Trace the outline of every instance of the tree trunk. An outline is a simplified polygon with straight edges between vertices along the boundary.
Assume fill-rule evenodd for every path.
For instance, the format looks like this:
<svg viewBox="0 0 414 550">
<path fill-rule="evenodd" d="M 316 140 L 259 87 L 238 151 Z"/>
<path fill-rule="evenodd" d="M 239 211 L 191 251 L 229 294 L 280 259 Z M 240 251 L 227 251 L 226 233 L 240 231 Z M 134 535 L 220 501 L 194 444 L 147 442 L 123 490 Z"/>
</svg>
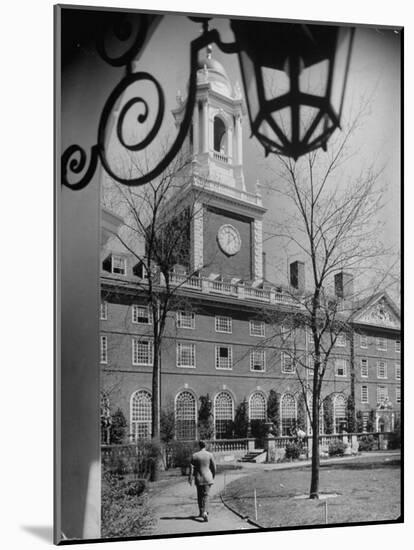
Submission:
<svg viewBox="0 0 414 550">
<path fill-rule="evenodd" d="M 350 340 L 350 392 L 352 407 L 351 415 L 352 421 L 352 426 L 348 426 L 348 431 L 352 431 L 352 432 L 356 431 L 356 426 L 357 422 L 356 417 L 356 412 L 355 389 L 355 350 L 354 346 L 355 346 L 354 340 L 355 336 L 352 333 Z"/>
<path fill-rule="evenodd" d="M 153 365 L 152 388 L 152 442 L 154 446 L 152 453 L 152 458 L 150 476 L 150 481 L 154 482 L 158 480 L 161 467 L 161 453 L 157 454 L 157 449 L 160 449 L 160 379 L 161 371 L 160 348 L 160 340 L 155 336 L 153 347 Z"/>
<path fill-rule="evenodd" d="M 318 378 L 319 364 L 315 364 L 313 385 L 312 406 L 312 451 L 311 474 L 310 499 L 319 499 L 319 473 L 320 467 L 319 444 L 319 411 Z"/>
<path fill-rule="evenodd" d="M 152 392 L 152 440 L 158 440 L 160 436 L 160 367 L 159 346 L 159 342 L 154 339 L 153 360 Z"/>
</svg>

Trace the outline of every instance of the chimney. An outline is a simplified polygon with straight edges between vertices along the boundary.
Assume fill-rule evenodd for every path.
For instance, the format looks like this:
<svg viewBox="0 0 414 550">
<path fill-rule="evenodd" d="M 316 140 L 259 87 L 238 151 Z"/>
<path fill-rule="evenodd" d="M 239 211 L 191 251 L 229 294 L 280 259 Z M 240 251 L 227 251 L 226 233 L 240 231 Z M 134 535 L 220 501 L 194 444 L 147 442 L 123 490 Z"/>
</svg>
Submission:
<svg viewBox="0 0 414 550">
<path fill-rule="evenodd" d="M 339 271 L 341 272 L 336 273 L 334 277 L 334 281 L 335 293 L 336 297 L 343 299 L 346 299 L 351 297 L 353 293 L 353 276 L 349 273 L 343 271 Z"/>
<path fill-rule="evenodd" d="M 305 291 L 305 263 L 301 261 L 295 261 L 290 264 L 290 286 L 294 289 L 301 291 Z"/>
</svg>

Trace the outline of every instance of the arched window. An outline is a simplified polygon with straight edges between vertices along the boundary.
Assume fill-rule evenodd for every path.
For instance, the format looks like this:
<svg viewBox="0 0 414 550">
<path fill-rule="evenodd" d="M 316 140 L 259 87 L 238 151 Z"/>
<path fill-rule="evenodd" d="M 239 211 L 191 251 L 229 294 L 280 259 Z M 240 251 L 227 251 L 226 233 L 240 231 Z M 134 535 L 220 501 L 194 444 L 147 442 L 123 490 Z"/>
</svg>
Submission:
<svg viewBox="0 0 414 550">
<path fill-rule="evenodd" d="M 151 435 L 151 424 L 152 420 L 151 403 L 151 393 L 145 390 L 139 390 L 131 395 L 130 409 L 131 427 L 131 437 L 134 442 L 140 439 L 148 439 Z"/>
<path fill-rule="evenodd" d="M 249 420 L 266 420 L 266 399 L 262 392 L 257 391 L 253 393 L 250 397 L 249 402 Z"/>
<path fill-rule="evenodd" d="M 346 428 L 347 421 L 346 416 L 346 402 L 344 394 L 336 394 L 334 401 L 334 419 L 335 433 L 341 433 L 343 428 Z"/>
<path fill-rule="evenodd" d="M 214 403 L 215 432 L 216 439 L 224 439 L 232 437 L 233 425 L 233 411 L 234 409 L 232 397 L 229 392 L 224 391 L 217 394 Z"/>
<path fill-rule="evenodd" d="M 291 435 L 296 427 L 296 402 L 294 396 L 290 394 L 284 394 L 281 400 L 281 424 L 282 436 L 287 436 Z"/>
<path fill-rule="evenodd" d="M 214 151 L 227 155 L 226 131 L 226 127 L 224 121 L 219 117 L 214 117 Z"/>
<path fill-rule="evenodd" d="M 196 414 L 197 416 L 196 400 L 193 394 L 189 391 L 184 390 L 176 396 L 175 409 L 175 430 L 176 438 L 180 440 L 192 440 L 196 439 Z"/>
</svg>

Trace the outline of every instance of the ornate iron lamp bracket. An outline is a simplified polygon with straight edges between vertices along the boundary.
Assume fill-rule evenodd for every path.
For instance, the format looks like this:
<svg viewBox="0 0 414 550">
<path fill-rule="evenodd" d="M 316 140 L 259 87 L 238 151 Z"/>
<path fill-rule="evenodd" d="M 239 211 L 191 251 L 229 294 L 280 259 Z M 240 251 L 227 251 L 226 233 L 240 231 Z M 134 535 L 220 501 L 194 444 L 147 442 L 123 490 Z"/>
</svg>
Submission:
<svg viewBox="0 0 414 550">
<path fill-rule="evenodd" d="M 120 176 L 111 168 L 106 149 L 107 129 L 109 120 L 117 103 L 127 89 L 132 85 L 140 81 L 152 82 L 156 90 L 158 102 L 158 108 L 152 128 L 140 142 L 130 144 L 124 139 L 123 128 L 128 111 L 137 104 L 141 104 L 145 111 L 137 117 L 137 122 L 142 125 L 147 119 L 150 112 L 150 107 L 145 99 L 137 96 L 128 100 L 122 108 L 118 116 L 116 127 L 117 137 L 123 148 L 132 152 L 137 152 L 143 150 L 153 142 L 157 135 L 163 121 L 165 110 L 165 101 L 164 92 L 160 84 L 155 77 L 146 72 L 132 72 L 132 63 L 143 47 L 147 37 L 149 26 L 147 16 L 142 15 L 142 20 L 133 45 L 123 55 L 112 59 L 105 50 L 103 37 L 97 45 L 97 49 L 100 55 L 106 62 L 115 67 L 126 65 L 126 74 L 115 87 L 109 96 L 103 108 L 100 118 L 98 127 L 97 144 L 91 147 L 88 166 L 86 166 L 87 160 L 87 155 L 84 149 L 78 145 L 72 145 L 65 150 L 61 159 L 61 172 L 62 184 L 74 190 L 81 190 L 88 185 L 95 173 L 99 160 L 109 176 L 119 183 L 129 186 L 139 186 L 149 182 L 161 174 L 173 160 L 181 148 L 188 133 L 192 118 L 195 103 L 197 79 L 198 55 L 199 51 L 208 45 L 214 43 L 225 53 L 237 53 L 237 43 L 223 43 L 217 30 L 209 30 L 206 21 L 202 21 L 203 27 L 203 34 L 190 43 L 190 78 L 185 113 L 177 135 L 168 152 L 153 169 L 137 178 L 125 178 Z M 118 29 L 114 29 L 114 35 L 121 41 L 132 34 L 132 28 L 123 28 L 119 25 Z M 70 182 L 69 173 L 76 175 L 83 174 L 77 182 Z"/>
</svg>

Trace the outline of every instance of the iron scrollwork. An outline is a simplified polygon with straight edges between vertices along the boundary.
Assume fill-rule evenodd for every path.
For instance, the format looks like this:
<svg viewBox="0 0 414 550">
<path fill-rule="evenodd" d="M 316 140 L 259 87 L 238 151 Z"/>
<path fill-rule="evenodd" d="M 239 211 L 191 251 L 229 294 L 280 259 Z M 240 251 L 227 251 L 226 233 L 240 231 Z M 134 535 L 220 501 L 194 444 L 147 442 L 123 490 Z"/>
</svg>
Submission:
<svg viewBox="0 0 414 550">
<path fill-rule="evenodd" d="M 190 43 L 190 76 L 185 113 L 177 135 L 169 150 L 154 168 L 136 178 L 126 178 L 119 175 L 111 168 L 106 149 L 107 129 L 110 118 L 118 101 L 130 86 L 139 82 L 151 83 L 155 87 L 158 103 L 153 125 L 142 140 L 136 143 L 127 143 L 123 129 L 127 115 L 139 104 L 144 111 L 136 117 L 137 124 L 142 124 L 147 121 L 150 113 L 150 107 L 144 98 L 136 96 L 128 100 L 121 109 L 116 123 L 116 135 L 123 148 L 132 152 L 142 151 L 154 141 L 163 122 L 165 111 L 165 98 L 163 89 L 157 79 L 147 72 L 132 72 L 132 64 L 146 42 L 150 26 L 149 15 L 140 15 L 138 23 L 138 29 L 134 29 L 130 21 L 123 21 L 121 17 L 114 20 L 112 32 L 116 39 L 123 42 L 130 39 L 135 31 L 135 38 L 127 51 L 117 56 L 110 56 L 105 46 L 105 32 L 101 33 L 97 46 L 98 54 L 109 64 L 115 67 L 126 66 L 126 74 L 115 87 L 106 101 L 99 120 L 97 142 L 90 150 L 89 164 L 86 169 L 87 153 L 78 145 L 73 145 L 67 148 L 62 156 L 62 184 L 74 190 L 80 190 L 87 186 L 95 173 L 99 160 L 109 176 L 119 183 L 129 186 L 139 186 L 151 181 L 163 172 L 179 152 L 189 131 L 195 103 L 197 78 L 198 52 L 210 44 L 215 43 L 226 53 L 235 53 L 235 44 L 222 44 L 217 30 L 208 30 L 207 19 L 196 21 L 203 24 L 203 34 Z M 69 179 L 69 171 L 72 175 L 84 174 L 77 182 L 71 183 Z"/>
</svg>

